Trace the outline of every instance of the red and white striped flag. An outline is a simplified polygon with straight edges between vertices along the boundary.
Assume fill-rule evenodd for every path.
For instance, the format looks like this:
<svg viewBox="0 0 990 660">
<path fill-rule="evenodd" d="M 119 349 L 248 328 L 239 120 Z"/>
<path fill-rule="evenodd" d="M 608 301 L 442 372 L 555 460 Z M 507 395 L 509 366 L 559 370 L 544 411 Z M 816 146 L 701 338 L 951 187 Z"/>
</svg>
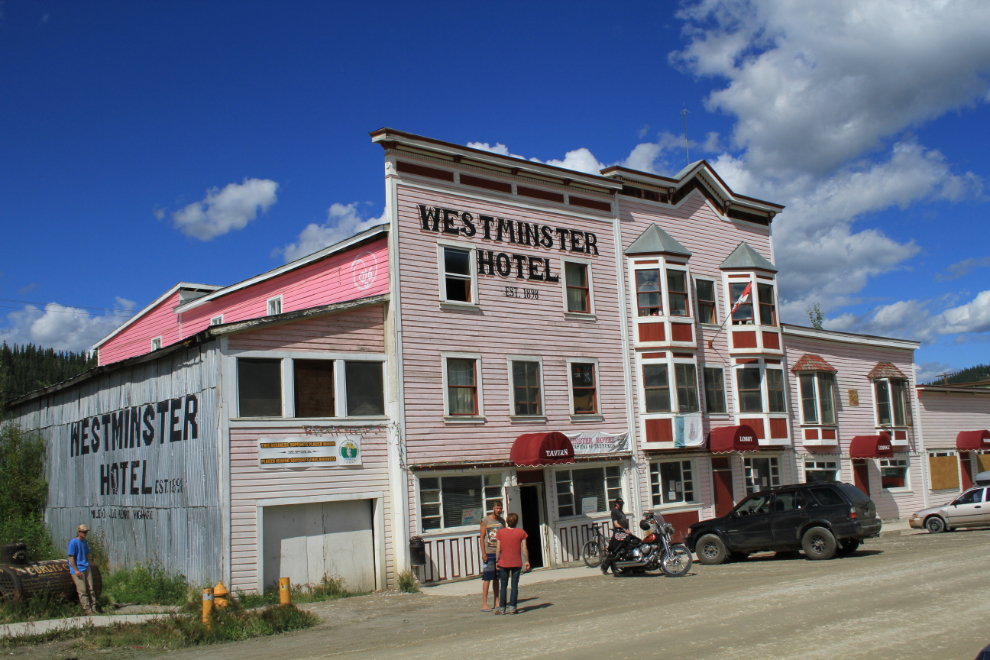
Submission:
<svg viewBox="0 0 990 660">
<path fill-rule="evenodd" d="M 750 301 L 750 297 L 752 286 L 752 281 L 746 287 L 735 304 L 730 313 L 735 313 L 735 312 L 739 306 L 746 303 Z"/>
</svg>

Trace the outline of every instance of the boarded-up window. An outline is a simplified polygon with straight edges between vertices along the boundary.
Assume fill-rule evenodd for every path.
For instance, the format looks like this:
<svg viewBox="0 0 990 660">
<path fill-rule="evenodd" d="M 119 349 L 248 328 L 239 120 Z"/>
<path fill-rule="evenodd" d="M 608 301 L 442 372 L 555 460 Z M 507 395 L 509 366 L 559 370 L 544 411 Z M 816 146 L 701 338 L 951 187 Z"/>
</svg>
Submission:
<svg viewBox="0 0 990 660">
<path fill-rule="evenodd" d="M 946 490 L 950 489 L 957 490 L 959 487 L 959 482 L 956 456 L 943 453 L 930 453 L 929 458 L 932 490 Z"/>
<path fill-rule="evenodd" d="M 975 458 L 977 458 L 978 468 L 978 472 L 990 471 L 990 454 L 980 454 Z"/>
<path fill-rule="evenodd" d="M 331 417 L 335 416 L 334 401 L 333 376 L 333 360 L 294 360 L 293 364 L 294 372 L 295 417 Z"/>
</svg>

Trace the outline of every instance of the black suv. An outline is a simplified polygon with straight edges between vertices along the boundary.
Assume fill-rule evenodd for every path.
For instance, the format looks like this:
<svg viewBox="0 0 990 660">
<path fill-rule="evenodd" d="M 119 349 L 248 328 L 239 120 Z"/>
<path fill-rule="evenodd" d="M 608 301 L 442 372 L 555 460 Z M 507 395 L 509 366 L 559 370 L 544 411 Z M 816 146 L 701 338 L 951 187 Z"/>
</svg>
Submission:
<svg viewBox="0 0 990 660">
<path fill-rule="evenodd" d="M 803 550 L 809 559 L 830 559 L 836 554 L 852 554 L 864 539 L 879 536 L 882 522 L 877 518 L 875 505 L 862 491 L 850 484 L 838 482 L 815 482 L 777 487 L 752 494 L 739 503 L 728 515 L 692 524 L 684 541 L 702 564 L 719 564 L 731 558 L 738 559 L 759 551 L 789 552 Z"/>
</svg>

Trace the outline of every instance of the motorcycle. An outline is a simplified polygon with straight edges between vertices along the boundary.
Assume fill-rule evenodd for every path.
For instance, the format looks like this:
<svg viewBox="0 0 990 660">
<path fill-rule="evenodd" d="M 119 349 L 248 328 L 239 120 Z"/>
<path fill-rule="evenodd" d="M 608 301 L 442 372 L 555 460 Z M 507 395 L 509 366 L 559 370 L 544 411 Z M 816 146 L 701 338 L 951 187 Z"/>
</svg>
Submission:
<svg viewBox="0 0 990 660">
<path fill-rule="evenodd" d="M 606 564 L 601 567 L 604 573 L 610 566 L 615 576 L 626 573 L 643 572 L 659 569 L 668 577 L 680 577 L 687 574 L 693 563 L 692 556 L 686 545 L 671 543 L 674 527 L 651 512 L 647 512 L 640 524 L 640 528 L 649 533 L 642 539 L 624 532 L 615 533 L 607 551 Z"/>
</svg>

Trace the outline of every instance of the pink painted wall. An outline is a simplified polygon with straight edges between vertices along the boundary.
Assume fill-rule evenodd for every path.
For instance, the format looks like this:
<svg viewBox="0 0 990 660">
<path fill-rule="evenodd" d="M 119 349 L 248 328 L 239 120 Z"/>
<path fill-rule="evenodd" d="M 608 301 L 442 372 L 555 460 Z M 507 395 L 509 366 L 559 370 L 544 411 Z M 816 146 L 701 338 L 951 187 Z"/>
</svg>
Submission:
<svg viewBox="0 0 990 660">
<path fill-rule="evenodd" d="M 164 347 L 208 328 L 211 318 L 222 314 L 224 324 L 267 316 L 267 300 L 282 295 L 282 313 L 388 293 L 387 238 L 378 241 L 352 249 L 233 292 L 189 310 L 178 316 L 171 309 L 177 305 L 177 296 L 160 304 L 146 322 L 143 318 L 100 347 L 100 364 L 106 364 L 149 352 L 151 338 L 162 334 Z"/>
<path fill-rule="evenodd" d="M 956 449 L 956 437 L 960 431 L 990 430 L 990 389 L 982 389 L 971 393 L 942 392 L 931 390 L 918 392 L 925 449 Z"/>
</svg>

